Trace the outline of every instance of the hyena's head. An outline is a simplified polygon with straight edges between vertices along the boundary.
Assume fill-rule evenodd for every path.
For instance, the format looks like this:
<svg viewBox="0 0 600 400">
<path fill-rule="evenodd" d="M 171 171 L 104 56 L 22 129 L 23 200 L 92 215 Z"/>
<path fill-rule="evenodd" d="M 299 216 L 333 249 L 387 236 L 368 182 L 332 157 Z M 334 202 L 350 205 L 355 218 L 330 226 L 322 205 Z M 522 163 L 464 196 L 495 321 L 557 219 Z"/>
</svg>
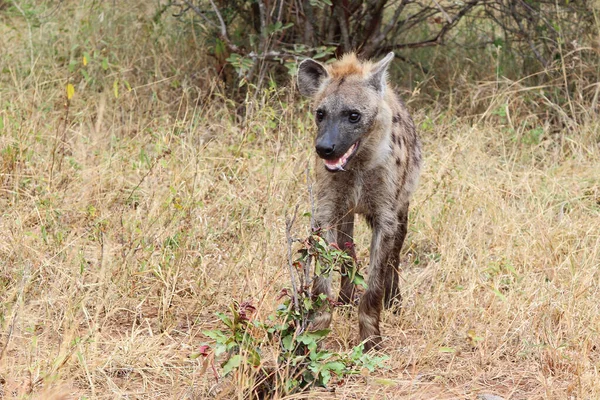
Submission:
<svg viewBox="0 0 600 400">
<path fill-rule="evenodd" d="M 309 58 L 299 65 L 298 86 L 301 94 L 312 98 L 318 132 L 316 138 L 316 152 L 324 161 L 326 169 L 333 172 L 343 170 L 353 160 L 368 159 L 378 156 L 372 152 L 377 151 L 378 142 L 382 140 L 381 135 L 375 133 L 386 129 L 387 121 L 391 120 L 391 112 L 384 99 L 387 90 L 386 75 L 387 68 L 394 57 L 394 53 L 389 53 L 385 58 L 375 64 L 359 61 L 354 54 L 345 55 L 342 59 L 325 66 Z"/>
</svg>

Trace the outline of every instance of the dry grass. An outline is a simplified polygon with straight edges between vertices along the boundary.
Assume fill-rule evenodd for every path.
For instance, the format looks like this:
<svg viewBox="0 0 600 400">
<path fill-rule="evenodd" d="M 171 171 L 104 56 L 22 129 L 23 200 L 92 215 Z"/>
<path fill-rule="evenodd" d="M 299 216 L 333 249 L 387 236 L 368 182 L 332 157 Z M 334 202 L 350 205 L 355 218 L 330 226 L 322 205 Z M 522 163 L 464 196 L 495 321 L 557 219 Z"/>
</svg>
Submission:
<svg viewBox="0 0 600 400">
<path fill-rule="evenodd" d="M 48 9 L 40 21 L 12 9 L 0 18 L 0 66 L 0 398 L 154 398 L 241 398 L 240 377 L 218 381 L 194 354 L 206 339 L 200 331 L 218 326 L 214 311 L 225 311 L 232 300 L 250 300 L 258 307 L 257 318 L 265 318 L 277 307 L 279 290 L 288 284 L 285 266 L 285 216 L 296 206 L 309 211 L 304 169 L 311 158 L 311 122 L 304 106 L 287 90 L 260 93 L 247 102 L 243 120 L 212 79 L 193 38 L 190 26 L 167 19 L 164 26 L 151 23 L 152 7 L 139 4 L 127 10 L 73 1 L 54 14 Z M 531 127 L 510 119 L 510 107 L 509 114 L 489 112 L 482 118 L 460 118 L 450 113 L 417 111 L 427 162 L 413 206 L 404 254 L 402 314 L 384 314 L 385 353 L 390 356 L 389 369 L 345 381 L 333 392 L 315 392 L 313 398 L 405 398 L 426 399 L 475 398 L 478 393 L 495 393 L 511 399 L 600 398 L 600 154 L 598 121 L 593 120 L 558 134 L 542 123 L 539 141 L 526 139 Z M 356 317 L 336 317 L 327 346 L 345 351 L 357 343 Z M 366 264 L 369 232 L 361 222 L 358 229 L 359 257 Z M 514 104 L 513 92 L 495 92 L 494 104 Z M 67 106 L 65 91 L 66 82 L 74 83 L 76 94 Z M 308 220 L 296 224 L 298 236 L 306 235 Z M 83 52 L 99 54 L 83 67 Z M 85 68 L 94 81 L 86 81 L 79 70 Z M 106 72 L 100 62 L 106 54 L 110 64 Z"/>
</svg>

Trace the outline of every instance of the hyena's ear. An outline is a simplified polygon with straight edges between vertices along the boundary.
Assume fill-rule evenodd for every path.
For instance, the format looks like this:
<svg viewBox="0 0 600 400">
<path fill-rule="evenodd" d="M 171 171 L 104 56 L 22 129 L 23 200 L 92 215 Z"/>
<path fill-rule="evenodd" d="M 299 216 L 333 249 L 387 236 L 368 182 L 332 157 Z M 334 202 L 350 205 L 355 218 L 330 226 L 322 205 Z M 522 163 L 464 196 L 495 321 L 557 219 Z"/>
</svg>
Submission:
<svg viewBox="0 0 600 400">
<path fill-rule="evenodd" d="M 379 93 L 383 96 L 385 92 L 386 84 L 387 70 L 389 65 L 394 57 L 394 53 L 390 52 L 381 60 L 375 64 L 372 68 L 371 74 L 368 79 L 371 86 Z"/>
<path fill-rule="evenodd" d="M 301 94 L 308 97 L 314 96 L 317 92 L 321 84 L 328 76 L 326 69 L 319 63 L 311 59 L 306 59 L 300 63 L 298 70 L 297 83 Z"/>
</svg>

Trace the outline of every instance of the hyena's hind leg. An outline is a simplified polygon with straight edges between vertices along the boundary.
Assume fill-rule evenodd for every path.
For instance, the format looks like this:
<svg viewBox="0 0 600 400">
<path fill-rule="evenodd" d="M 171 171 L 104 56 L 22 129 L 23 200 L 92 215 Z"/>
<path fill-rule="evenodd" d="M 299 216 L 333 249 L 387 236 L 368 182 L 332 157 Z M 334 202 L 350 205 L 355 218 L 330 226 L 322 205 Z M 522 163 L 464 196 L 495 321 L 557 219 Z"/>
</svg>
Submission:
<svg viewBox="0 0 600 400">
<path fill-rule="evenodd" d="M 408 211 L 408 203 L 404 208 L 403 206 L 398 214 L 398 224 L 393 249 L 390 254 L 386 266 L 384 284 L 384 307 L 387 309 L 400 305 L 401 297 L 399 283 L 399 276 L 400 254 L 407 233 Z"/>
<path fill-rule="evenodd" d="M 360 338 L 365 342 L 365 351 L 379 347 L 381 341 L 380 326 L 380 315 L 382 310 L 386 276 L 386 263 L 390 256 L 390 252 L 394 245 L 395 236 L 391 233 L 396 231 L 395 227 L 391 232 L 386 232 L 387 229 L 383 228 L 381 223 L 377 223 L 373 225 L 373 232 L 370 251 L 370 259 L 368 283 L 368 288 L 362 296 L 359 305 L 358 313 Z"/>
</svg>

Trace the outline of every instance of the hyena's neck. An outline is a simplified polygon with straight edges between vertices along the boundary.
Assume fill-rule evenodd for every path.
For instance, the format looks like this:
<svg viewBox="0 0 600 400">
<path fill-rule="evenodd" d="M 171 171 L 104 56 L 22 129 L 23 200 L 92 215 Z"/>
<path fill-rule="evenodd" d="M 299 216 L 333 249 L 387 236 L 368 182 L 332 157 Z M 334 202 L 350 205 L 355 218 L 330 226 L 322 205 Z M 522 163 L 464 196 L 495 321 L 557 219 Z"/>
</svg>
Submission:
<svg viewBox="0 0 600 400">
<path fill-rule="evenodd" d="M 398 104 L 394 104 L 395 96 L 389 86 L 384 98 L 381 102 L 373 128 L 368 137 L 368 143 L 365 143 L 366 147 L 365 162 L 362 168 L 368 170 L 372 170 L 379 167 L 384 166 L 388 163 L 392 153 L 393 109 L 397 108 Z"/>
</svg>

